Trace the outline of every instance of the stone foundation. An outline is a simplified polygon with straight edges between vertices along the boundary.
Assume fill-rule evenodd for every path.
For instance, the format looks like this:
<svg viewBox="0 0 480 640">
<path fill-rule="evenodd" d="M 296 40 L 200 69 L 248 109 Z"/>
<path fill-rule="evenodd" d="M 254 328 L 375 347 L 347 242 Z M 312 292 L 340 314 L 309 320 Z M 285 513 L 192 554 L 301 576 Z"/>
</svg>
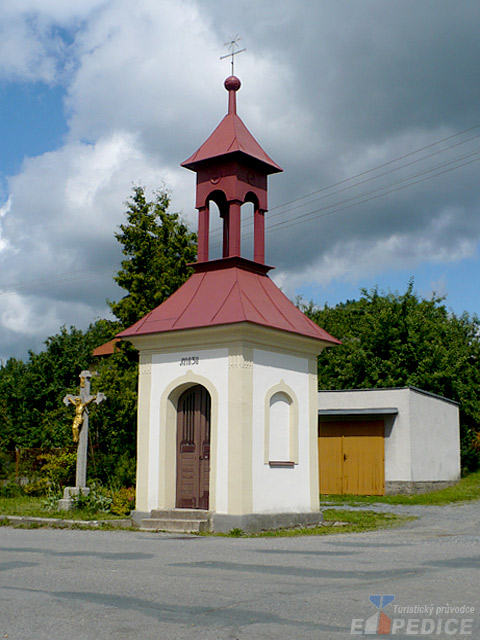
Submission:
<svg viewBox="0 0 480 640">
<path fill-rule="evenodd" d="M 284 513 L 235 515 L 211 513 L 210 518 L 212 532 L 221 533 L 227 533 L 234 529 L 240 529 L 246 533 L 252 533 L 267 530 L 273 530 L 281 528 L 287 528 L 316 525 L 323 521 L 323 514 L 320 512 L 310 512 L 306 513 Z M 134 510 L 130 516 L 135 525 L 140 527 L 145 526 L 145 522 L 157 510 L 153 510 L 152 513 Z M 175 510 L 170 510 L 169 514 L 173 518 L 175 514 Z M 159 524 L 158 528 L 162 528 Z"/>
<path fill-rule="evenodd" d="M 320 512 L 309 512 L 307 513 L 286 513 L 233 515 L 213 513 L 212 518 L 212 528 L 214 532 L 227 533 L 233 529 L 240 529 L 246 533 L 252 533 L 264 530 L 273 530 L 281 528 L 290 528 L 298 526 L 309 526 L 321 523 L 324 515 Z"/>
<path fill-rule="evenodd" d="M 150 517 L 151 513 L 152 512 L 146 511 L 133 510 L 130 514 L 130 518 L 135 526 L 136 526 L 140 527 L 141 525 L 142 520 Z"/>
<path fill-rule="evenodd" d="M 63 498 L 58 501 L 58 509 L 66 511 L 71 509 L 72 505 L 72 496 L 76 496 L 81 495 L 87 496 L 91 490 L 87 487 L 65 487 L 64 489 Z"/>
<path fill-rule="evenodd" d="M 389 481 L 385 483 L 385 495 L 409 495 L 425 493 L 446 488 L 455 485 L 459 481 Z"/>
</svg>

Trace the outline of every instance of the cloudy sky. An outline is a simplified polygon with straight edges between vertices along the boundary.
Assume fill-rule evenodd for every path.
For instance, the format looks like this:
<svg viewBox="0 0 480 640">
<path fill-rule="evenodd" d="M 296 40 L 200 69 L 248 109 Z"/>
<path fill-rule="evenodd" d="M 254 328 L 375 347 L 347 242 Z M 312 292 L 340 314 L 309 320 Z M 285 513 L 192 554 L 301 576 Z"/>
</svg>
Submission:
<svg viewBox="0 0 480 640">
<path fill-rule="evenodd" d="M 252 133 L 285 173 L 270 177 L 270 211 L 268 215 L 267 262 L 277 267 L 272 276 L 287 294 L 330 304 L 358 296 L 360 287 L 404 291 L 411 276 L 420 295 L 444 294 L 454 312 L 480 313 L 479 279 L 480 203 L 480 4 L 471 0 L 222 0 L 23 0 L 0 0 L 0 359 L 26 356 L 28 349 L 41 350 L 43 341 L 64 325 L 82 327 L 109 313 L 105 299 L 119 299 L 123 292 L 111 281 L 121 259 L 121 248 L 113 234 L 124 218 L 125 202 L 134 184 L 144 184 L 149 191 L 165 185 L 172 192 L 172 206 L 195 229 L 194 174 L 178 166 L 205 140 L 226 112 L 227 96 L 222 82 L 230 72 L 224 43 L 239 32 L 247 51 L 237 57 L 235 72 L 243 81 L 238 97 L 238 112 Z M 246 215 L 244 235 L 247 252 L 251 230 Z"/>
</svg>

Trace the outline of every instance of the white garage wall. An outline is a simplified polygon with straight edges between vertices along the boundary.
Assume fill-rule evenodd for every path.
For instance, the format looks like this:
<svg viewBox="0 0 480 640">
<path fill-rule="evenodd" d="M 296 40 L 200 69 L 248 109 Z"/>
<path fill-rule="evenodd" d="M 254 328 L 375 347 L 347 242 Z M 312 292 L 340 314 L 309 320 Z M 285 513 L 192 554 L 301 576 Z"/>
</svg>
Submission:
<svg viewBox="0 0 480 640">
<path fill-rule="evenodd" d="M 460 466 L 458 405 L 447 400 L 409 387 L 410 388 L 324 391 L 318 392 L 318 408 L 330 410 L 373 410 L 392 408 L 398 409 L 398 414 L 393 416 L 378 416 L 385 420 L 385 482 L 453 481 L 459 478 Z M 346 416 L 339 416 L 340 421 Z"/>
<path fill-rule="evenodd" d="M 437 398 L 412 391 L 410 397 L 411 464 L 413 481 L 457 481 L 460 476 L 460 450 L 459 427 L 459 413 L 457 405 Z"/>
</svg>

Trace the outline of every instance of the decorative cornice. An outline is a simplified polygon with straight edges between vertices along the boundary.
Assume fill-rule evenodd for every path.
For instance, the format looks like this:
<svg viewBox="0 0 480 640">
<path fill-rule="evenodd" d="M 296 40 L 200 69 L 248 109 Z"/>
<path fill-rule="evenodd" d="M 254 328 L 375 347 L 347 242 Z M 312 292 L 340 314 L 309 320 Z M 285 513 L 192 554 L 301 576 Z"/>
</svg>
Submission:
<svg viewBox="0 0 480 640">
<path fill-rule="evenodd" d="M 247 347 L 243 347 L 235 346 L 231 348 L 229 354 L 228 363 L 229 369 L 242 369 L 249 370 L 253 369 L 253 349 Z"/>
<path fill-rule="evenodd" d="M 235 267 L 248 271 L 262 275 L 266 275 L 271 270 L 276 268 L 259 262 L 256 262 L 240 256 L 231 256 L 229 257 L 223 258 L 201 262 L 189 263 L 188 266 L 193 268 L 196 273 L 200 273 L 210 271 L 216 271 L 224 269 L 229 269 Z"/>
<path fill-rule="evenodd" d="M 139 375 L 150 375 L 152 371 L 152 367 L 151 363 L 140 363 L 139 366 Z"/>
</svg>

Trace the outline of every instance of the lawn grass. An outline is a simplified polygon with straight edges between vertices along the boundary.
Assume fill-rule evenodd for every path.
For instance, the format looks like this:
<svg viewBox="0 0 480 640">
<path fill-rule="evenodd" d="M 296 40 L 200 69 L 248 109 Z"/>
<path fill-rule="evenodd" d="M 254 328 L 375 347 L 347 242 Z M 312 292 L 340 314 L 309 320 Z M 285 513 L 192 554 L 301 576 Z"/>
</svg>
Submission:
<svg viewBox="0 0 480 640">
<path fill-rule="evenodd" d="M 321 505 L 325 503 L 337 505 L 345 504 L 350 505 L 355 505 L 379 503 L 394 504 L 421 505 L 445 505 L 453 503 L 475 500 L 480 500 L 480 471 L 476 471 L 463 478 L 454 486 L 439 490 L 421 494 L 411 495 L 377 496 L 337 495 L 320 495 L 320 501 Z"/>
<path fill-rule="evenodd" d="M 0 519 L 2 514 L 3 515 L 65 519 L 74 520 L 107 520 L 124 519 L 124 517 L 114 515 L 110 513 L 100 512 L 93 513 L 87 510 L 51 511 L 46 510 L 43 506 L 44 498 L 25 496 L 9 497 L 11 498 L 0 497 Z"/>
<path fill-rule="evenodd" d="M 385 513 L 379 513 L 367 510 L 357 511 L 333 509 L 329 508 L 323 511 L 324 523 L 318 526 L 287 528 L 248 534 L 239 529 L 233 529 L 229 534 L 213 534 L 231 537 L 283 537 L 306 536 L 318 536 L 348 533 L 355 533 L 395 527 L 416 519 L 416 517 Z M 339 527 L 338 523 L 343 523 Z"/>
</svg>

